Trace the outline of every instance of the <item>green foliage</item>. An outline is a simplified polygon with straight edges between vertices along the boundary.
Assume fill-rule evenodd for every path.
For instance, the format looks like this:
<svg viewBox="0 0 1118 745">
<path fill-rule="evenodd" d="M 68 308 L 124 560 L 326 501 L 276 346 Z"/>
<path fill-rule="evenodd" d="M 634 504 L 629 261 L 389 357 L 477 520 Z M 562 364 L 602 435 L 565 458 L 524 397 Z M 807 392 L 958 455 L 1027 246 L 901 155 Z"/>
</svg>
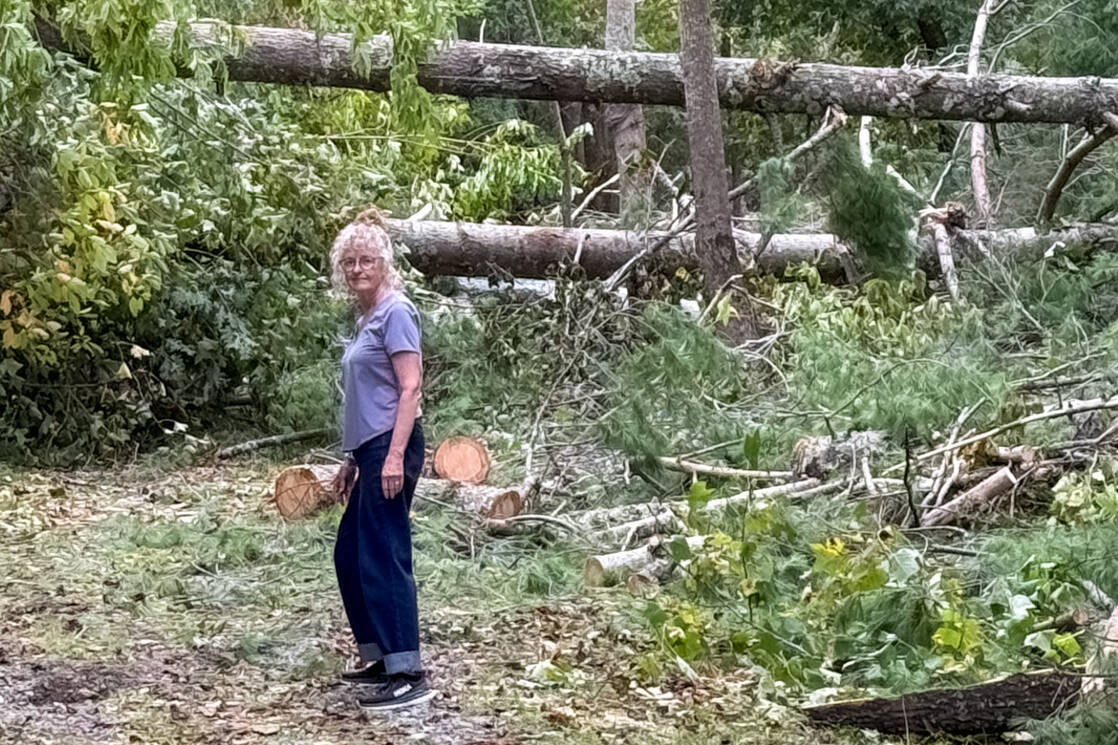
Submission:
<svg viewBox="0 0 1118 745">
<path fill-rule="evenodd" d="M 1055 15 L 1051 22 L 1040 24 L 1026 37 L 1022 39 L 1014 50 L 1014 59 L 1029 70 L 1042 71 L 1044 75 L 1064 76 L 1092 76 L 1111 77 L 1118 73 L 1118 50 L 1104 41 L 1118 32 L 1118 19 L 1115 15 L 1113 2 L 1109 0 L 1085 0 L 1068 7 L 1066 3 L 1049 1 L 1029 5 L 1030 21 L 1037 23 Z"/>
<path fill-rule="evenodd" d="M 1052 514 L 1061 522 L 1072 523 L 1079 522 L 1112 521 L 1118 518 L 1118 464 L 1113 460 L 1105 460 L 1100 463 L 1098 468 L 1092 468 L 1083 473 L 1071 472 L 1064 475 L 1053 488 L 1053 497 L 1051 505 Z"/>
<path fill-rule="evenodd" d="M 901 442 L 907 430 L 921 436 L 949 423 L 964 407 L 984 400 L 996 412 L 1006 395 L 1005 364 L 983 338 L 983 317 L 976 310 L 943 304 L 934 296 L 925 299 L 923 286 L 917 282 L 872 280 L 860 291 L 829 289 L 812 290 L 808 284 L 777 285 L 777 297 L 793 327 L 789 341 L 788 380 L 791 394 L 804 410 L 816 410 L 852 429 L 885 429 Z"/>
<path fill-rule="evenodd" d="M 630 455 L 647 467 L 652 467 L 655 458 L 676 449 L 685 450 L 692 442 L 715 441 L 741 436 L 739 425 L 732 416 L 717 413 L 719 404 L 731 405 L 745 397 L 747 391 L 744 371 L 739 361 L 713 333 L 697 326 L 676 309 L 662 304 L 649 304 L 641 315 L 640 341 L 618 362 L 611 387 L 609 413 L 598 423 L 606 443 Z"/>
<path fill-rule="evenodd" d="M 1118 745 L 1118 714 L 1108 700 L 1098 704 L 1081 704 L 1045 720 L 1034 720 L 1025 723 L 1024 729 L 1031 734 L 1036 745 Z"/>
<path fill-rule="evenodd" d="M 833 533 L 835 524 L 857 525 L 863 518 L 858 507 L 839 500 L 821 500 L 806 508 L 775 501 L 728 513 L 699 549 L 685 550 L 685 544 L 668 546 L 675 560 L 688 562 L 683 587 L 652 602 L 644 617 L 663 639 L 667 651 L 692 663 L 719 661 L 735 665 L 743 654 L 777 680 L 799 689 L 868 689 L 894 692 L 947 684 L 961 684 L 1034 665 L 1080 664 L 1084 654 L 1078 634 L 1054 630 L 1052 620 L 1083 602 L 1079 578 L 1093 577 L 1104 583 L 1107 578 L 1069 562 L 1073 553 L 1097 544 L 1099 559 L 1114 539 L 1112 525 L 1106 535 L 1008 536 L 984 548 L 982 560 L 954 565 L 925 554 L 894 531 Z M 992 568 L 984 559 L 1000 548 L 1000 558 Z"/>
<path fill-rule="evenodd" d="M 862 165 L 855 143 L 849 136 L 837 135 L 832 147 L 824 178 L 829 206 L 828 225 L 831 231 L 850 244 L 869 271 L 879 276 L 894 278 L 906 276 L 911 272 L 916 251 L 915 241 L 911 235 L 916 204 L 912 196 L 903 191 L 879 159 L 868 169 Z"/>
<path fill-rule="evenodd" d="M 25 0 L 3 0 L 0 4 L 0 123 L 18 123 L 24 114 L 27 102 L 35 99 L 48 71 L 50 60 L 49 55 L 35 43 L 30 33 L 31 4 Z M 0 143 L 4 143 L 7 138 L 6 126 L 0 128 Z"/>
<path fill-rule="evenodd" d="M 455 189 L 454 206 L 456 216 L 469 220 L 478 221 L 488 216 L 507 219 L 510 214 L 541 202 L 557 199 L 562 185 L 558 148 L 541 141 L 534 126 L 526 122 L 514 119 L 501 124 L 476 147 L 481 152 L 474 162 L 467 161 L 459 166 L 467 174 Z"/>
<path fill-rule="evenodd" d="M 793 168 L 782 158 L 771 158 L 762 162 L 757 170 L 756 179 L 760 189 L 761 203 L 760 229 L 762 233 L 771 234 L 785 231 L 791 226 L 799 211 L 799 204 L 790 185 Z"/>
</svg>

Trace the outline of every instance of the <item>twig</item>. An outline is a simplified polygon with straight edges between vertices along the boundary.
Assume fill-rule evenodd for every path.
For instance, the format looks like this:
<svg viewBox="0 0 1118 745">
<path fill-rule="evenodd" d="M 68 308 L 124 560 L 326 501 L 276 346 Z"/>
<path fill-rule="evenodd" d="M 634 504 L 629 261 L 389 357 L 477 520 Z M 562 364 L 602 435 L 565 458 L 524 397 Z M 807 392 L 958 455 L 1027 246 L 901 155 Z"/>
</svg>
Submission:
<svg viewBox="0 0 1118 745">
<path fill-rule="evenodd" d="M 696 325 L 701 325 L 720 299 L 730 285 L 743 276 L 741 273 L 732 275 L 722 284 L 703 310 L 696 321 Z"/>
<path fill-rule="evenodd" d="M 572 221 L 604 190 L 619 180 L 621 174 L 615 174 L 589 192 L 585 199 L 572 211 L 571 216 Z"/>
<path fill-rule="evenodd" d="M 329 428 L 316 429 L 277 435 L 256 439 L 221 449 L 216 454 L 215 458 L 222 459 L 267 447 L 286 444 L 303 440 L 326 436 L 334 431 Z"/>
<path fill-rule="evenodd" d="M 559 100 L 554 100 L 552 109 L 555 117 L 562 171 L 562 192 L 560 200 L 560 210 L 563 226 L 568 228 L 572 226 L 573 215 L 571 211 L 571 178 L 570 149 L 567 142 L 567 135 L 562 116 L 562 108 Z M 527 0 L 526 5 L 534 28 L 538 43 L 544 45 L 545 41 L 541 26 L 535 9 L 533 0 Z"/>
<path fill-rule="evenodd" d="M 930 204 L 935 204 L 939 193 L 947 177 L 954 166 L 957 151 L 967 130 L 967 126 L 963 125 L 960 129 L 952 149 L 951 154 L 935 185 L 926 200 Z"/>
<path fill-rule="evenodd" d="M 910 511 L 910 519 L 913 527 L 919 526 L 921 522 L 921 514 L 916 505 L 914 491 L 912 486 L 911 473 L 911 453 L 910 432 L 906 427 L 904 444 L 905 456 L 905 465 L 903 479 L 906 494 Z"/>
<path fill-rule="evenodd" d="M 1105 400 L 1097 399 L 1055 409 L 1026 416 L 956 442 L 936 448 L 916 457 L 918 462 L 979 442 L 1009 430 L 1039 421 L 1104 409 L 1118 408 L 1118 396 Z M 903 463 L 886 469 L 885 473 L 894 472 L 903 468 Z"/>
<path fill-rule="evenodd" d="M 793 475 L 790 471 L 746 470 L 704 464 L 679 458 L 661 457 L 658 461 L 666 467 L 696 474 L 702 474 L 729 477 L 763 479 L 768 480 L 791 479 Z"/>
<path fill-rule="evenodd" d="M 484 526 L 488 529 L 500 529 L 516 523 L 529 522 L 538 522 L 557 526 L 577 536 L 581 536 L 583 531 L 565 520 L 550 515 L 534 514 L 523 514 L 500 519 L 489 519 L 484 522 Z"/>
</svg>

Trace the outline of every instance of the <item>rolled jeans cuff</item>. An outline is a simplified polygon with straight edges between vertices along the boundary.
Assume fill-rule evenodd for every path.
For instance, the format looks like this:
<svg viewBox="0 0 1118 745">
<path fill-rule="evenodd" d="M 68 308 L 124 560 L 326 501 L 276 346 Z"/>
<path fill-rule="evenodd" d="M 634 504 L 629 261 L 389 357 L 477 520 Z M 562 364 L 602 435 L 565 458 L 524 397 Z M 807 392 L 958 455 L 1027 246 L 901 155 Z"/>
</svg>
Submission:
<svg viewBox="0 0 1118 745">
<path fill-rule="evenodd" d="M 364 662 L 376 662 L 382 660 L 385 656 L 377 643 L 365 643 L 363 644 L 358 644 L 358 651 L 360 659 Z"/>
<path fill-rule="evenodd" d="M 388 654 L 383 656 L 383 660 L 385 665 L 385 669 L 388 674 L 421 672 L 422 668 L 421 653 L 417 650 Z"/>
</svg>

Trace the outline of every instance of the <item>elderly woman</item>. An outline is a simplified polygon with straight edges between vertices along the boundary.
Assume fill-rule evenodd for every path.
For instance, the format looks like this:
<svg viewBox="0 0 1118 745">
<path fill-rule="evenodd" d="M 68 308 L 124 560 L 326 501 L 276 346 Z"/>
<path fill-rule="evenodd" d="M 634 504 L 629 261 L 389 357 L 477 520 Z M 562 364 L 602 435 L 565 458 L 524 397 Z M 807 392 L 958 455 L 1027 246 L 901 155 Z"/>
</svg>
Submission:
<svg viewBox="0 0 1118 745">
<path fill-rule="evenodd" d="M 346 682 L 370 685 L 358 700 L 365 709 L 387 710 L 417 704 L 432 698 L 420 658 L 416 586 L 413 576 L 409 512 L 424 456 L 424 438 L 419 418 L 421 381 L 420 315 L 402 290 L 402 282 L 394 266 L 392 245 L 379 214 L 371 209 L 361 214 L 337 236 L 330 253 L 334 282 L 354 299 L 359 316 L 355 334 L 342 356 L 344 399 L 342 448 L 348 455 L 335 483 L 335 490 L 350 497 L 338 531 L 334 557 L 336 572 L 344 607 L 365 668 L 341 675 Z"/>
</svg>

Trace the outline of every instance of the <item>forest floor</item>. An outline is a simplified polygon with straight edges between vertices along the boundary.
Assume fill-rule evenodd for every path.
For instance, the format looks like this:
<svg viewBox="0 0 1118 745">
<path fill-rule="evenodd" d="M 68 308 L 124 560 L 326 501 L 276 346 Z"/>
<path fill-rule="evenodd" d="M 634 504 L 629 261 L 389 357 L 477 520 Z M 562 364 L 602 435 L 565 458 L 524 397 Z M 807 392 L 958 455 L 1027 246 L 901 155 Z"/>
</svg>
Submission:
<svg viewBox="0 0 1118 745">
<path fill-rule="evenodd" d="M 177 469 L 137 467 L 104 471 L 0 471 L 0 741 L 27 743 L 400 743 L 816 743 L 837 742 L 831 734 L 807 730 L 794 711 L 758 698 L 749 670 L 660 671 L 653 686 L 639 662 L 657 644 L 640 618 L 640 602 L 621 589 L 582 588 L 580 553 L 558 546 L 507 554 L 496 542 L 473 548 L 474 557 L 448 547 L 447 516 L 425 513 L 414 520 L 425 660 L 441 696 L 430 704 L 396 715 L 368 715 L 356 706 L 353 688 L 338 684 L 337 673 L 353 661 L 352 645 L 333 578 L 332 548 L 339 507 L 299 523 L 284 523 L 266 499 L 278 465 L 260 460 L 248 464 Z"/>
</svg>

